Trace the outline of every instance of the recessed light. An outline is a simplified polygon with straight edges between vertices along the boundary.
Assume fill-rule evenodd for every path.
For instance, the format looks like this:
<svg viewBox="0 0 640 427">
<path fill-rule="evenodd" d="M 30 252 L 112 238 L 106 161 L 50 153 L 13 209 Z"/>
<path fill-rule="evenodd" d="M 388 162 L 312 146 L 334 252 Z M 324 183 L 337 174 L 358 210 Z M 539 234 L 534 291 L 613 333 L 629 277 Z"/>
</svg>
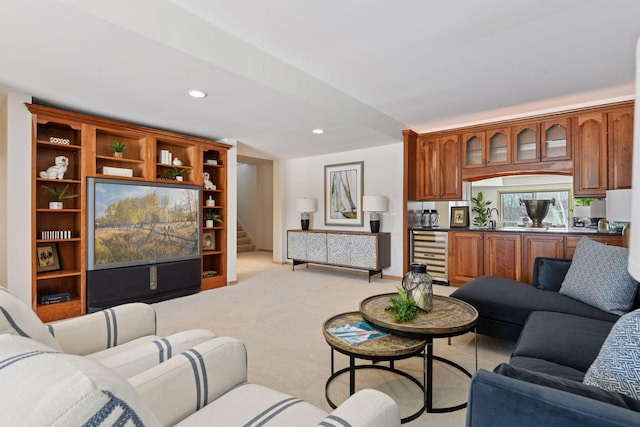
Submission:
<svg viewBox="0 0 640 427">
<path fill-rule="evenodd" d="M 208 96 L 207 93 L 204 92 L 199 90 L 191 90 L 187 93 L 192 97 L 197 98 L 204 98 Z"/>
<path fill-rule="evenodd" d="M 318 129 L 314 129 L 311 131 L 315 134 L 323 134 L 324 132 L 324 130 L 319 128 Z"/>
</svg>

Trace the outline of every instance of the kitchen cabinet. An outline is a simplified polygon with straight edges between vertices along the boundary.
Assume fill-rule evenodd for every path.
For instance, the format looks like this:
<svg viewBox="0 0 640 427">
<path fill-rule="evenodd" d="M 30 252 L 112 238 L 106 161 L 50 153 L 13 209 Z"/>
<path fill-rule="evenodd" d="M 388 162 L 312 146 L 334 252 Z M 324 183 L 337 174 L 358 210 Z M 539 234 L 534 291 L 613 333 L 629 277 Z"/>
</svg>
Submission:
<svg viewBox="0 0 640 427">
<path fill-rule="evenodd" d="M 541 123 L 541 134 L 542 138 L 541 149 L 541 161 L 545 162 L 565 160 L 572 160 L 572 138 L 570 118 L 554 118 L 546 120 Z"/>
<path fill-rule="evenodd" d="M 458 200 L 462 198 L 461 164 L 460 155 L 460 140 L 458 134 L 452 134 L 438 137 L 419 137 L 417 141 L 417 168 L 418 183 L 417 188 L 418 200 Z"/>
<path fill-rule="evenodd" d="M 463 145 L 463 168 L 477 168 L 491 166 L 511 164 L 511 130 L 508 126 L 500 128 L 490 129 L 486 131 L 466 133 L 462 135 Z"/>
<path fill-rule="evenodd" d="M 492 233 L 484 233 L 484 275 L 498 276 L 516 280 L 521 280 L 522 276 L 521 261 L 522 235 L 517 233 L 490 232 Z"/>
<path fill-rule="evenodd" d="M 607 245 L 618 246 L 623 246 L 623 240 L 622 236 L 618 235 L 595 234 L 593 235 L 588 235 L 589 238 L 593 240 Z M 565 236 L 564 249 L 564 258 L 572 259 L 576 248 L 578 243 L 583 236 Z"/>
<path fill-rule="evenodd" d="M 604 197 L 607 187 L 608 171 L 607 129 L 606 131 L 607 121 L 606 114 L 601 112 L 577 115 L 573 120 L 574 134 L 573 152 L 574 174 L 574 197 Z"/>
<path fill-rule="evenodd" d="M 548 232 L 511 232 L 493 231 L 489 232 L 473 231 L 449 231 L 449 280 L 451 286 L 459 286 L 482 275 L 488 275 L 520 280 L 526 283 L 531 283 L 534 260 L 538 257 L 565 258 L 572 258 L 576 247 L 583 235 Z M 593 240 L 608 245 L 622 246 L 622 237 L 617 235 L 597 234 L 593 233 L 586 236 Z"/>
<path fill-rule="evenodd" d="M 449 231 L 449 280 L 451 286 L 459 286 L 484 274 L 484 233 L 469 231 Z"/>
<path fill-rule="evenodd" d="M 564 258 L 564 236 L 552 234 L 539 234 L 523 234 L 522 247 L 522 281 L 528 283 L 532 283 L 532 275 L 534 262 L 536 257 Z"/>
<path fill-rule="evenodd" d="M 514 157 L 513 161 L 515 164 L 520 163 L 528 163 L 540 161 L 541 152 L 540 135 L 540 123 L 528 123 L 523 125 L 514 126 L 513 130 L 514 138 L 514 149 L 513 151 Z"/>
<path fill-rule="evenodd" d="M 608 122 L 608 189 L 631 189 L 632 168 L 633 132 L 633 119 L 634 111 L 633 107 L 628 107 L 607 112 Z"/>
</svg>

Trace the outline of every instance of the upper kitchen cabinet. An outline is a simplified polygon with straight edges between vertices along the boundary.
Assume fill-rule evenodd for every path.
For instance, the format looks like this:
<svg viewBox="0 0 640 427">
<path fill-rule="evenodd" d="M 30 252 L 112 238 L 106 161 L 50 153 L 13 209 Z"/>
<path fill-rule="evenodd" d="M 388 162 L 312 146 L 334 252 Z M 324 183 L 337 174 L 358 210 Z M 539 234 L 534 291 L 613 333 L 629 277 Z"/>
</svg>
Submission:
<svg viewBox="0 0 640 427">
<path fill-rule="evenodd" d="M 502 165 L 511 164 L 511 130 L 508 126 L 504 128 L 492 129 L 486 131 L 486 166 Z"/>
<path fill-rule="evenodd" d="M 633 137 L 633 117 L 634 111 L 633 107 L 628 107 L 607 112 L 608 122 L 608 189 L 631 189 Z"/>
<path fill-rule="evenodd" d="M 607 118 L 605 113 L 597 112 L 581 114 L 573 118 L 574 138 L 573 151 L 574 173 L 574 197 L 604 197 L 607 186 L 608 167 L 607 132 Z"/>
<path fill-rule="evenodd" d="M 463 143 L 463 168 L 477 168 L 491 166 L 511 164 L 511 128 L 501 128 L 491 129 L 486 131 L 467 133 L 462 135 Z"/>
<path fill-rule="evenodd" d="M 530 123 L 513 127 L 514 143 L 514 148 L 513 152 L 514 156 L 513 163 L 525 163 L 536 162 L 540 160 L 540 125 L 537 123 Z"/>
<path fill-rule="evenodd" d="M 559 118 L 541 122 L 542 130 L 541 159 L 544 162 L 564 160 L 571 160 L 572 156 L 571 141 L 571 126 L 569 118 Z"/>
<path fill-rule="evenodd" d="M 457 134 L 450 135 L 418 137 L 416 159 L 417 159 L 416 174 L 418 178 L 417 191 L 417 200 L 458 200 L 462 198 L 461 164 L 460 153 L 460 140 Z"/>
</svg>

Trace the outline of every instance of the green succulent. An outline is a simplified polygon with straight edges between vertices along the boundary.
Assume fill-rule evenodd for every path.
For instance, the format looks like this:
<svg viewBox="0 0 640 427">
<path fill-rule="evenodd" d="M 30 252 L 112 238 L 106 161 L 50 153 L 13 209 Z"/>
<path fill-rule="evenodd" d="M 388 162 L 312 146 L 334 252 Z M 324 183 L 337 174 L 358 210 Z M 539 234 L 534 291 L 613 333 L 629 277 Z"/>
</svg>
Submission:
<svg viewBox="0 0 640 427">
<path fill-rule="evenodd" d="M 42 188 L 46 190 L 52 197 L 53 201 L 57 202 L 61 202 L 64 200 L 74 198 L 80 196 L 80 194 L 73 194 L 67 195 L 66 192 L 68 190 L 69 184 L 67 184 L 60 192 L 57 187 L 55 188 L 42 185 Z"/>
<path fill-rule="evenodd" d="M 487 201 L 483 199 L 483 193 L 479 191 L 477 197 L 471 199 L 473 205 L 472 212 L 476 213 L 477 216 L 474 219 L 474 225 L 481 227 L 487 226 L 488 214 L 487 210 L 492 201 Z"/>
<path fill-rule="evenodd" d="M 390 299 L 390 306 L 385 307 L 385 311 L 390 311 L 394 313 L 393 319 L 400 323 L 408 321 L 414 318 L 418 313 L 418 309 L 417 304 L 413 300 L 409 298 L 407 292 L 401 288 L 397 288 L 400 298 L 392 297 Z"/>
<path fill-rule="evenodd" d="M 114 152 L 124 152 L 127 146 L 123 143 L 118 141 L 112 141 L 111 143 L 111 147 Z"/>
</svg>

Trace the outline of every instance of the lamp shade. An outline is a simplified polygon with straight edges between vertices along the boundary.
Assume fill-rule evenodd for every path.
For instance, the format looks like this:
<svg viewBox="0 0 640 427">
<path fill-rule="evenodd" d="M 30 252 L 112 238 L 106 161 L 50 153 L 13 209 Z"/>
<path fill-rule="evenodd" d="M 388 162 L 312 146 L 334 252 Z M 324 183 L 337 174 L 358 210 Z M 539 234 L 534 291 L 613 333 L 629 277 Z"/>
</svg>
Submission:
<svg viewBox="0 0 640 427">
<path fill-rule="evenodd" d="M 619 222 L 631 222 L 631 197 L 632 189 L 624 189 L 622 190 L 606 190 L 606 219 L 610 221 Z"/>
<path fill-rule="evenodd" d="M 589 206 L 576 206 L 574 209 L 574 217 L 577 218 L 587 218 L 591 217 L 591 210 Z"/>
<path fill-rule="evenodd" d="M 309 198 L 300 198 L 296 200 L 296 211 L 299 212 L 314 212 L 316 209 L 315 203 L 315 199 Z"/>
<path fill-rule="evenodd" d="M 370 212 L 386 212 L 388 208 L 388 201 L 385 196 L 375 195 L 364 195 L 363 198 L 363 211 Z"/>
<path fill-rule="evenodd" d="M 608 203 L 602 199 L 596 199 L 590 202 L 590 208 L 591 212 L 590 217 L 593 218 L 605 218 Z"/>
</svg>

